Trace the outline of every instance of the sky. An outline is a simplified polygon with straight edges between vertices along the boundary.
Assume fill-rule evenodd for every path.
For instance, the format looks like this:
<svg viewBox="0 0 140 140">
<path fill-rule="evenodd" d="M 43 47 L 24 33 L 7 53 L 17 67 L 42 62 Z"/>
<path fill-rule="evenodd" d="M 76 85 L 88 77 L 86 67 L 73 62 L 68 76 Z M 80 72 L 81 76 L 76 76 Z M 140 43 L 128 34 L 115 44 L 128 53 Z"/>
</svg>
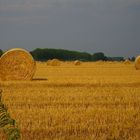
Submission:
<svg viewBox="0 0 140 140">
<path fill-rule="evenodd" d="M 0 49 L 7 50 L 13 48 L 24 48 L 28 50 L 32 50 L 36 48 L 55 48 L 82 51 L 91 53 L 100 52 L 104 52 L 108 56 L 124 56 L 126 57 L 140 55 L 140 0 L 0 0 Z"/>
</svg>

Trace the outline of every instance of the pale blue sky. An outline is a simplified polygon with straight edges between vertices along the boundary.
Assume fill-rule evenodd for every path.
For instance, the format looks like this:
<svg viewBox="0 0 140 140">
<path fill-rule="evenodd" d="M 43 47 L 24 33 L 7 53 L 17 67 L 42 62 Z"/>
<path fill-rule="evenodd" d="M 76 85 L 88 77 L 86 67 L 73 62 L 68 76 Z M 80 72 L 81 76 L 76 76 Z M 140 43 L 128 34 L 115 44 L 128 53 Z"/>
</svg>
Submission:
<svg viewBox="0 0 140 140">
<path fill-rule="evenodd" d="M 15 47 L 19 47 L 24 48 L 30 50 L 37 48 L 59 48 L 73 50 L 84 51 L 92 53 L 97 52 L 103 52 L 109 56 L 131 56 L 140 54 L 140 0 L 0 0 L 0 49 L 6 50 Z"/>
</svg>

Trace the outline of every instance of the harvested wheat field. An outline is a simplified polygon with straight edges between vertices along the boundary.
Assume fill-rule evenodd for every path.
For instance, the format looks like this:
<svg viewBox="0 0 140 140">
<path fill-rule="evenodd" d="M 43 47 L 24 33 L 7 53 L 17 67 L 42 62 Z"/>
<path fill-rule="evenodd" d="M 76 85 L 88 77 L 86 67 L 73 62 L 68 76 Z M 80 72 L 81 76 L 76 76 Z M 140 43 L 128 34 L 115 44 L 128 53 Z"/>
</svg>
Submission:
<svg viewBox="0 0 140 140">
<path fill-rule="evenodd" d="M 111 63 L 107 62 L 97 63 L 83 62 L 81 66 L 76 67 L 71 63 L 64 62 L 59 66 L 51 67 L 46 65 L 46 63 L 37 63 L 37 71 L 32 81 L 0 82 L 0 84 L 3 90 L 3 100 L 7 107 L 12 118 L 14 118 L 19 126 L 21 133 L 21 140 L 140 140 L 140 71 L 135 69 L 135 64 L 126 65 L 122 62 L 113 62 Z M 0 140 L 5 140 L 2 132 L 1 131 Z"/>
</svg>

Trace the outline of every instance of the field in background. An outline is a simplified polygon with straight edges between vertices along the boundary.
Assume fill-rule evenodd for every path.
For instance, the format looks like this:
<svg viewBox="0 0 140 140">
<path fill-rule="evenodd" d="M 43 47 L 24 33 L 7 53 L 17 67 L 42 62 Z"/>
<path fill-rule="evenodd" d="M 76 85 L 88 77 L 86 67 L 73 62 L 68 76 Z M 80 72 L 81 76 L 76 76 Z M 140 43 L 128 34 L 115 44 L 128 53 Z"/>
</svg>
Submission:
<svg viewBox="0 0 140 140">
<path fill-rule="evenodd" d="M 79 66 L 74 66 L 73 63 L 67 62 L 61 64 L 61 66 L 47 66 L 47 64 L 37 62 L 37 71 L 33 81 L 27 82 L 0 82 L 0 85 L 3 90 L 3 99 L 8 108 L 10 114 L 17 122 L 21 131 L 22 140 L 139 140 L 140 138 L 140 71 L 134 69 L 134 64 L 126 64 L 115 62 L 109 62 L 83 63 Z M 1 131 L 0 140 L 5 140 Z"/>
</svg>

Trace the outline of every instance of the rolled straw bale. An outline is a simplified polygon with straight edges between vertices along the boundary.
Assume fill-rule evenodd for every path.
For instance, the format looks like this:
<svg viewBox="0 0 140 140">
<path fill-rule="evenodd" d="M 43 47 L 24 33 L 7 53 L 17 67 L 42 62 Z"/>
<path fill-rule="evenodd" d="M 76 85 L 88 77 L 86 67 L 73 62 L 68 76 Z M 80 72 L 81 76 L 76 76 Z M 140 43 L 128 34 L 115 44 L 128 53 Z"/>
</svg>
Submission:
<svg viewBox="0 0 140 140">
<path fill-rule="evenodd" d="M 140 70 L 140 56 L 138 56 L 135 60 L 135 68 L 138 70 Z"/>
<path fill-rule="evenodd" d="M 99 64 L 100 65 L 104 64 L 104 61 L 103 60 L 99 60 L 95 62 L 95 64 Z"/>
<path fill-rule="evenodd" d="M 52 67 L 53 66 L 60 66 L 61 65 L 61 61 L 57 59 L 52 59 L 50 63 Z"/>
<path fill-rule="evenodd" d="M 51 65 L 51 60 L 48 60 L 46 64 L 49 66 Z"/>
<path fill-rule="evenodd" d="M 75 66 L 80 65 L 81 65 L 81 62 L 79 60 L 75 60 L 77 61 L 74 61 L 74 65 L 77 65 Z"/>
<path fill-rule="evenodd" d="M 127 59 L 124 61 L 124 64 L 131 64 L 131 61 Z"/>
<path fill-rule="evenodd" d="M 12 49 L 3 54 L 1 58 L 0 59 L 0 79 L 3 80 L 31 80 L 33 77 L 35 73 L 36 69 L 36 64 L 33 58 L 30 53 L 23 49 L 17 48 L 13 49 Z"/>
</svg>

